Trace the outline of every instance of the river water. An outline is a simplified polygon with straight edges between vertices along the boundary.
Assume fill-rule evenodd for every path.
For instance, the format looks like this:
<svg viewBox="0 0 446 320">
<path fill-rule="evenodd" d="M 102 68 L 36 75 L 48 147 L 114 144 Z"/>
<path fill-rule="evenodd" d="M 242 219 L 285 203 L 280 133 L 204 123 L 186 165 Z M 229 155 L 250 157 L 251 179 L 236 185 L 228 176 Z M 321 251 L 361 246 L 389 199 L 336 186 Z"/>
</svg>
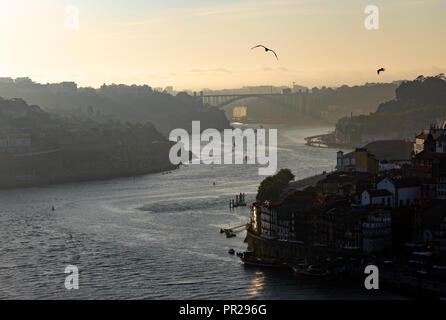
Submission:
<svg viewBox="0 0 446 320">
<path fill-rule="evenodd" d="M 227 239 L 218 232 L 219 228 L 243 224 L 249 220 L 249 207 L 229 211 L 227 202 L 238 193 L 246 192 L 248 201 L 253 202 L 259 182 L 264 178 L 258 175 L 256 166 L 238 165 L 191 165 L 166 174 L 157 174 L 109 180 L 0 191 L 0 299 L 259 299 L 339 299 L 394 298 L 395 296 L 379 290 L 373 292 L 365 290 L 362 285 L 336 280 L 309 279 L 294 276 L 292 272 L 271 270 L 242 266 L 237 257 L 228 255 L 227 250 L 232 247 L 237 251 L 246 250 L 244 230 L 236 238 Z M 336 161 L 336 150 L 304 146 L 304 137 L 327 132 L 329 128 L 298 129 L 279 128 L 279 168 L 290 168 L 298 179 L 333 169 Z M 79 269 L 79 290 L 65 290 L 66 265 L 76 265 Z"/>
</svg>

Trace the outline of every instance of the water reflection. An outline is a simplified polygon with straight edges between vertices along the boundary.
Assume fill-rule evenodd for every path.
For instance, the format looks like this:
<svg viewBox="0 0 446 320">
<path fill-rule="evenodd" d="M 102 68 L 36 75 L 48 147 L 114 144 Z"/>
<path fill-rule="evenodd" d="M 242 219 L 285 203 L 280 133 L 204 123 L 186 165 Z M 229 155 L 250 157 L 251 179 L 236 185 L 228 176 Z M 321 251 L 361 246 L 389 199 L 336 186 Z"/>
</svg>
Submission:
<svg viewBox="0 0 446 320">
<path fill-rule="evenodd" d="M 258 272 L 255 272 L 255 276 L 250 282 L 248 289 L 248 294 L 253 297 L 258 296 L 261 294 L 264 288 L 265 284 L 265 276 L 264 272 L 260 271 L 256 271 Z"/>
</svg>

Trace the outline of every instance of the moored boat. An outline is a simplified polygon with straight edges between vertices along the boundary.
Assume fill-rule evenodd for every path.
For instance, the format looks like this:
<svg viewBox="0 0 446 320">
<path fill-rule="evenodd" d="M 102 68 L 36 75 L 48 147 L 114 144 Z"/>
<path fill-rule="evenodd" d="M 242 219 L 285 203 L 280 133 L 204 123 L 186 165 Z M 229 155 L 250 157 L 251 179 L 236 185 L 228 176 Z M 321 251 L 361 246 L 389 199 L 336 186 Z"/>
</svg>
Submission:
<svg viewBox="0 0 446 320">
<path fill-rule="evenodd" d="M 224 232 L 227 238 L 235 237 L 236 235 L 233 231 L 229 229 L 225 229 Z"/>
<path fill-rule="evenodd" d="M 254 253 L 250 252 L 243 252 L 240 257 L 242 264 L 249 266 L 263 267 L 276 268 L 288 268 L 287 264 L 284 263 L 275 259 L 269 258 L 259 258 L 254 255 Z"/>
<path fill-rule="evenodd" d="M 304 264 L 299 264 L 301 265 L 293 266 L 292 268 L 295 273 L 296 274 L 300 275 L 313 276 L 324 276 L 328 275 L 328 271 L 321 267 L 320 267 L 313 265 L 307 266 Z"/>
</svg>

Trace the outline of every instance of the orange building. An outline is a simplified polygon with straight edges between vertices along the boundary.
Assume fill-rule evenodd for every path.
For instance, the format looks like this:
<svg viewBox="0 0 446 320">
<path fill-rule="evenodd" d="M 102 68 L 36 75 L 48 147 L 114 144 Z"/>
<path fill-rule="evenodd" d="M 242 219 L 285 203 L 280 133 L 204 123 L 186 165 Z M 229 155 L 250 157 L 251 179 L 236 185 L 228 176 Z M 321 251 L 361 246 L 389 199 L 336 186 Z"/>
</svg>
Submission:
<svg viewBox="0 0 446 320">
<path fill-rule="evenodd" d="M 357 148 L 355 151 L 355 170 L 359 172 L 366 172 L 372 174 L 377 174 L 379 170 L 379 161 L 375 158 L 373 154 L 369 153 L 367 149 L 365 148 Z"/>
</svg>

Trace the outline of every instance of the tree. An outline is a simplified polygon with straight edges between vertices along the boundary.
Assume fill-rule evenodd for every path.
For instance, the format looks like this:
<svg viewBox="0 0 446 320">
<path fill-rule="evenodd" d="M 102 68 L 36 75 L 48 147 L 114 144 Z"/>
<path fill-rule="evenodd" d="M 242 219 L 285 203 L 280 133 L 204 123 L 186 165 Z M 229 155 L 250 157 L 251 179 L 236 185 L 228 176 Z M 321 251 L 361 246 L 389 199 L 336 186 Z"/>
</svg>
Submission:
<svg viewBox="0 0 446 320">
<path fill-rule="evenodd" d="M 281 194 L 284 189 L 288 186 L 290 181 L 294 179 L 294 176 L 289 169 L 281 169 L 277 174 L 266 178 L 262 181 L 259 187 L 256 199 L 259 201 L 274 200 L 280 199 Z"/>
</svg>

